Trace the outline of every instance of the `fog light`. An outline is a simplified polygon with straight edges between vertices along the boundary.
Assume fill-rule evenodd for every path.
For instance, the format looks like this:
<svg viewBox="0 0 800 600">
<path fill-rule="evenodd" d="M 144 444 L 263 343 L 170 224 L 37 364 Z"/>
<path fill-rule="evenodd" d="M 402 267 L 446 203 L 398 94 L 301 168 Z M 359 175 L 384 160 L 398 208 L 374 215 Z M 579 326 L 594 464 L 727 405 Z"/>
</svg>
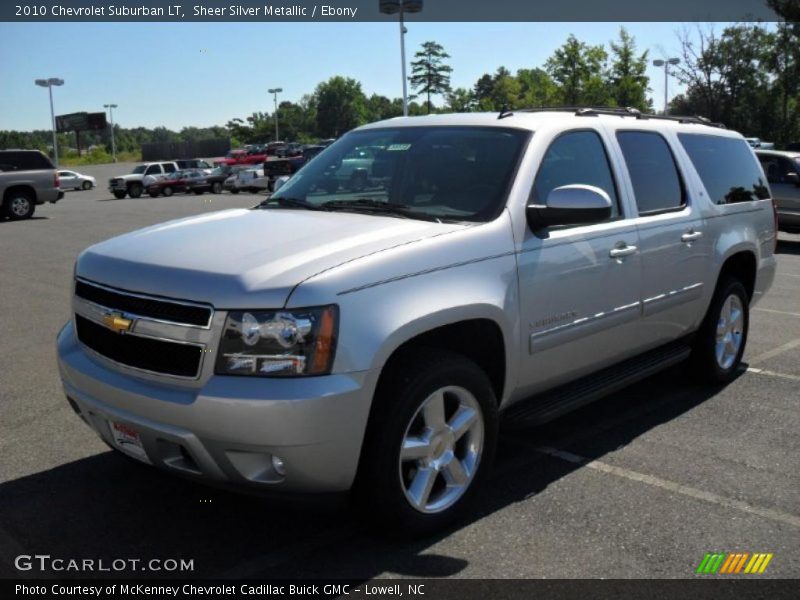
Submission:
<svg viewBox="0 0 800 600">
<path fill-rule="evenodd" d="M 276 473 L 284 477 L 286 473 L 284 461 L 279 457 L 273 454 L 272 459 L 272 465 Z"/>
</svg>

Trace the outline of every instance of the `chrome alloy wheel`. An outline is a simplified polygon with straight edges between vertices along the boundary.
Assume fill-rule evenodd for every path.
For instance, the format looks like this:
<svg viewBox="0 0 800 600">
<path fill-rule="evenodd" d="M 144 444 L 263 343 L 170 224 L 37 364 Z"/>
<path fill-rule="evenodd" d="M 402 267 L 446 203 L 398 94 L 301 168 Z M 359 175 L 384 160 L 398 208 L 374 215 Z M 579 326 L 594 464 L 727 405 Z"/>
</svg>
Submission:
<svg viewBox="0 0 800 600">
<path fill-rule="evenodd" d="M 18 196 L 12 198 L 9 204 L 10 210 L 15 216 L 19 217 L 23 217 L 27 215 L 30 210 L 30 206 L 31 202 L 27 197 L 23 196 Z"/>
<path fill-rule="evenodd" d="M 744 308 L 741 300 L 737 294 L 730 294 L 722 305 L 719 317 L 716 334 L 715 354 L 718 365 L 723 369 L 729 369 L 734 363 L 737 357 L 742 343 L 744 326 Z"/>
<path fill-rule="evenodd" d="M 399 461 L 399 476 L 406 499 L 417 510 L 424 513 L 435 513 L 443 511 L 454 505 L 467 490 L 477 472 L 484 441 L 484 424 L 480 405 L 472 393 L 461 386 L 447 386 L 437 390 L 424 401 L 411 419 L 403 438 Z"/>
</svg>

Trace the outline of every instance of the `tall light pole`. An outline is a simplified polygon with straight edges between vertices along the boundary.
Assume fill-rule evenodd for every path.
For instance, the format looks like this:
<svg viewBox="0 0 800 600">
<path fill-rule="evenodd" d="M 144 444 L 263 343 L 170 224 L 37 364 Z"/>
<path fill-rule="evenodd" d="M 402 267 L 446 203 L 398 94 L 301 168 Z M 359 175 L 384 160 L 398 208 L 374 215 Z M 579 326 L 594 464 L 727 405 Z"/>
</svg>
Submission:
<svg viewBox="0 0 800 600">
<path fill-rule="evenodd" d="M 380 11 L 385 14 L 399 14 L 401 58 L 401 69 L 403 89 L 403 112 L 404 116 L 408 116 L 408 101 L 405 50 L 405 35 L 408 31 L 404 25 L 404 13 L 416 13 L 421 11 L 423 7 L 423 0 L 379 0 Z"/>
<path fill-rule="evenodd" d="M 49 95 L 51 114 L 51 121 L 53 136 L 53 149 L 55 166 L 58 167 L 59 162 L 58 158 L 57 139 L 56 126 L 54 112 L 54 107 L 52 89 L 53 86 L 61 86 L 64 84 L 64 80 L 59 78 L 50 78 L 48 79 L 35 79 L 35 85 L 42 87 L 47 87 L 49 91 Z"/>
<path fill-rule="evenodd" d="M 274 106 L 275 114 L 274 112 L 275 128 L 275 141 L 279 141 L 278 115 L 277 94 L 283 92 L 282 88 L 273 88 L 268 90 L 268 94 L 269 93 L 273 94 L 274 98 Z"/>
<path fill-rule="evenodd" d="M 109 109 L 111 132 L 112 154 L 112 158 L 113 162 L 117 162 L 116 157 L 114 130 L 113 113 L 113 109 L 119 106 L 116 104 L 104 104 L 104 108 Z"/>
<path fill-rule="evenodd" d="M 655 59 L 652 64 L 657 67 L 664 66 L 664 114 L 666 115 L 668 111 L 668 87 L 669 65 L 676 65 L 680 63 L 680 58 L 670 58 L 668 59 Z"/>
</svg>

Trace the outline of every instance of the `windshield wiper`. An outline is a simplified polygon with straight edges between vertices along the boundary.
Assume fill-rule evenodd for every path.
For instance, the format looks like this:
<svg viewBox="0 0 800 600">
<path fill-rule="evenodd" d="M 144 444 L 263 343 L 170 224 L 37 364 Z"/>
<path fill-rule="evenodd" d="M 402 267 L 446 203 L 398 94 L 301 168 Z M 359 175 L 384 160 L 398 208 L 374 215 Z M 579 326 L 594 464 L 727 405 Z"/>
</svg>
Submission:
<svg viewBox="0 0 800 600">
<path fill-rule="evenodd" d="M 411 218 L 435 221 L 439 221 L 438 218 L 426 213 L 417 211 L 405 204 L 394 203 L 374 200 L 369 198 L 359 198 L 351 200 L 338 200 L 325 202 L 320 205 L 321 208 L 327 210 L 345 210 L 384 213 L 407 218 Z"/>
<path fill-rule="evenodd" d="M 267 207 L 271 204 L 276 204 L 280 207 L 300 208 L 310 210 L 326 210 L 318 206 L 297 198 L 285 197 L 272 198 L 272 197 L 262 202 L 257 206 L 261 208 Z"/>
</svg>

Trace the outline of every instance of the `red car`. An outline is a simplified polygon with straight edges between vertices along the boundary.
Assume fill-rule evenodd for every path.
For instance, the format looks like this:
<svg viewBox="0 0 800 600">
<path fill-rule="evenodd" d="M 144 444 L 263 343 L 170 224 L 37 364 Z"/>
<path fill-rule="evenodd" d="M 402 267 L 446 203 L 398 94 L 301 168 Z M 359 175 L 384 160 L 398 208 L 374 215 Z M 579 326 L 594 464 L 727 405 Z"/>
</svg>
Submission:
<svg viewBox="0 0 800 600">
<path fill-rule="evenodd" d="M 239 149 L 230 151 L 225 157 L 219 160 L 215 161 L 215 165 L 222 166 L 260 164 L 266 159 L 267 155 L 266 151 L 261 148 L 252 148 L 250 149 Z"/>
<path fill-rule="evenodd" d="M 171 196 L 176 192 L 184 192 L 188 191 L 190 183 L 196 183 L 203 179 L 205 174 L 202 170 L 193 169 L 177 171 L 162 178 L 149 185 L 147 189 L 149 195 L 154 198 L 160 195 Z"/>
</svg>

